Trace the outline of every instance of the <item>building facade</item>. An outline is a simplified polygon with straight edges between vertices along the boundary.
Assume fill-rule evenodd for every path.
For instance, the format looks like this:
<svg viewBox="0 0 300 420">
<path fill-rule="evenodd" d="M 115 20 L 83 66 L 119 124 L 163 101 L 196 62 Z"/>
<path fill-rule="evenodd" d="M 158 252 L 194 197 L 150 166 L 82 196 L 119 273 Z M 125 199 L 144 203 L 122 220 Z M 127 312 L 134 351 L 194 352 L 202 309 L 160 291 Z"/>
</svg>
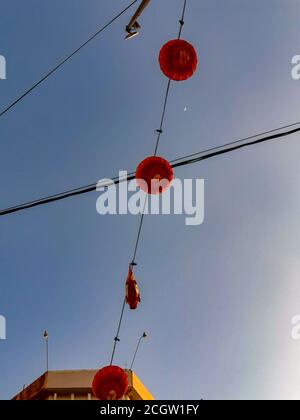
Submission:
<svg viewBox="0 0 300 420">
<path fill-rule="evenodd" d="M 13 400 L 92 400 L 96 400 L 92 392 L 91 386 L 94 376 L 97 372 L 97 370 L 76 370 L 72 371 L 50 371 L 45 373 L 30 385 L 24 389 L 13 398 Z M 124 398 L 126 400 L 152 400 L 154 399 L 150 392 L 145 387 L 132 370 L 125 370 L 128 377 L 129 385 L 128 391 Z"/>
</svg>

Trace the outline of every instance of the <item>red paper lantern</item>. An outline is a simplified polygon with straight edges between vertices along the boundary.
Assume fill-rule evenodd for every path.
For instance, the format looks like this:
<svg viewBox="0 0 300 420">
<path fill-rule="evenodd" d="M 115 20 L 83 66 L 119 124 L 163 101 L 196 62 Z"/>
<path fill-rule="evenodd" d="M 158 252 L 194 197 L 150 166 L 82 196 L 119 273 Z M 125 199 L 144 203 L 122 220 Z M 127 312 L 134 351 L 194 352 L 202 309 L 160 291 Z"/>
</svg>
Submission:
<svg viewBox="0 0 300 420">
<path fill-rule="evenodd" d="M 140 301 L 141 301 L 138 286 L 134 276 L 132 268 L 130 266 L 126 284 L 126 302 L 129 306 L 131 310 L 136 310 Z"/>
<path fill-rule="evenodd" d="M 94 378 L 92 386 L 93 393 L 96 398 L 100 400 L 120 400 L 126 394 L 129 385 L 127 376 L 124 370 L 116 366 L 109 366 L 105 367 L 98 371 Z"/>
<path fill-rule="evenodd" d="M 145 192 L 149 194 L 159 194 L 163 192 L 168 189 L 173 179 L 174 175 L 173 170 L 171 166 L 168 161 L 163 158 L 155 156 L 151 156 L 142 161 L 139 165 L 136 171 L 136 177 L 138 186 Z"/>
<path fill-rule="evenodd" d="M 197 68 L 198 62 L 197 52 L 193 46 L 184 40 L 172 40 L 165 44 L 161 49 L 159 56 L 159 61 L 162 72 L 170 79 L 176 81 L 183 81 L 189 79 L 195 72 Z"/>
</svg>

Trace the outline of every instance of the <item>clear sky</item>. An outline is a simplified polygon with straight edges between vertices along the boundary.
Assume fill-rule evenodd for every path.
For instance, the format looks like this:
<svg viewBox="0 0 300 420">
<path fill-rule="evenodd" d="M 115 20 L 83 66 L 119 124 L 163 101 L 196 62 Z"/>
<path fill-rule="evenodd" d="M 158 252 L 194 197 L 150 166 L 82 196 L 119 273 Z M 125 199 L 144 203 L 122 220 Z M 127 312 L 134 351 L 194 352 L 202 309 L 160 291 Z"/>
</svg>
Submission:
<svg viewBox="0 0 300 420">
<path fill-rule="evenodd" d="M 145 329 L 150 335 L 138 355 L 135 370 L 157 399 L 300 398 L 300 342 L 291 340 L 291 318 L 300 313 L 299 256 L 299 163 L 300 151 L 299 134 L 285 140 L 254 147 L 177 170 L 176 176 L 182 178 L 205 178 L 205 225 L 186 228 L 183 216 L 146 216 L 136 274 L 141 287 L 142 303 L 136 313 L 126 311 L 116 363 L 123 366 L 130 363 L 138 337 Z M 166 83 L 157 62 L 160 46 L 177 35 L 182 0 L 153 0 L 142 18 L 142 35 L 129 42 L 122 41 L 130 12 L 75 57 L 41 87 L 0 120 L 0 168 L 1 208 L 117 175 L 119 169 L 132 171 L 140 160 L 152 152 Z M 7 318 L 7 341 L 0 341 L 0 398 L 9 398 L 45 371 L 42 331 L 48 329 L 50 336 L 50 369 L 96 368 L 108 363 L 124 291 L 124 284 L 137 230 L 138 218 L 131 216 L 98 216 L 95 206 L 98 194 L 91 194 L 0 218 L 0 314 Z M 291 58 L 300 52 L 300 0 L 189 0 L 183 37 L 193 43 L 199 54 L 198 73 L 187 82 L 172 87 L 160 153 L 169 160 L 236 139 L 299 121 L 300 83 L 291 78 Z M 2 0 L 0 20 L 0 53 L 7 59 L 7 81 L 0 81 L 0 104 L 2 108 L 128 4 L 130 0 Z"/>
</svg>

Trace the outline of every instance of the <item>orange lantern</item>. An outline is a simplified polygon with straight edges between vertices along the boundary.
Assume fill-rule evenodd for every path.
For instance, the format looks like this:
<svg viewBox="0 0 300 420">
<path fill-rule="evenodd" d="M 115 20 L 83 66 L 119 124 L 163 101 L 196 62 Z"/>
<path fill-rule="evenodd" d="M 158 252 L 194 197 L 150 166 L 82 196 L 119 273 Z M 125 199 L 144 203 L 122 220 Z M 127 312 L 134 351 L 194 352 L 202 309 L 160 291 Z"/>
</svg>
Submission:
<svg viewBox="0 0 300 420">
<path fill-rule="evenodd" d="M 176 81 L 183 81 L 189 79 L 195 72 L 197 68 L 198 62 L 197 52 L 193 46 L 184 40 L 176 39 L 177 40 L 172 40 L 165 44 L 161 49 L 159 56 L 159 61 L 162 72 L 170 79 Z"/>
<path fill-rule="evenodd" d="M 168 161 L 160 157 L 155 156 L 151 156 L 142 161 L 139 165 L 136 171 L 136 177 L 138 186 L 145 192 L 149 194 L 159 194 L 163 192 L 168 189 L 174 177 L 173 169 L 172 168 Z"/>
<path fill-rule="evenodd" d="M 94 378 L 92 386 L 93 393 L 96 398 L 100 400 L 119 400 L 123 398 L 127 391 L 129 386 L 128 382 L 128 378 L 124 370 L 116 366 L 107 366 L 98 371 Z"/>
<path fill-rule="evenodd" d="M 129 306 L 131 310 L 136 310 L 141 300 L 139 291 L 138 286 L 133 273 L 132 267 L 130 266 L 128 275 L 126 283 L 126 302 Z"/>
</svg>

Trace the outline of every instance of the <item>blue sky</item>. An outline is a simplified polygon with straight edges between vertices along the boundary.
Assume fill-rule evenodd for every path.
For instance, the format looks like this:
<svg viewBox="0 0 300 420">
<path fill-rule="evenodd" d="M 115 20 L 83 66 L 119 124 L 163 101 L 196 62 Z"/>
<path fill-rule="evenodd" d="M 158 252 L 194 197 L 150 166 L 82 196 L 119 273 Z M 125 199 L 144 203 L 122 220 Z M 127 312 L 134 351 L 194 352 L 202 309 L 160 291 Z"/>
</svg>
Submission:
<svg viewBox="0 0 300 420">
<path fill-rule="evenodd" d="M 199 227 L 185 227 L 183 216 L 146 216 L 136 272 L 143 299 L 137 313 L 126 312 L 116 362 L 122 366 L 130 363 L 138 337 L 146 329 L 150 339 L 144 343 L 135 366 L 137 373 L 157 399 L 300 398 L 299 342 L 291 341 L 291 318 L 300 313 L 299 292 L 299 210 L 299 134 L 286 140 L 259 146 L 177 170 L 177 178 L 205 178 L 205 223 Z M 130 12 L 75 57 L 42 86 L 0 120 L 1 151 L 0 158 L 1 208 L 117 175 L 119 169 L 132 171 L 141 160 L 152 152 L 166 83 L 157 62 L 160 46 L 177 35 L 182 0 L 153 1 L 142 18 L 142 34 L 129 43 L 122 40 Z M 7 318 L 7 341 L 0 341 L 0 398 L 9 398 L 44 371 L 43 330 L 48 329 L 50 336 L 50 369 L 96 368 L 108 363 L 123 295 L 124 285 L 139 220 L 132 216 L 99 216 L 96 212 L 96 193 L 1 218 L 0 241 L 0 314 Z M 291 58 L 300 52 L 299 0 L 189 0 L 183 37 L 194 44 L 199 54 L 198 73 L 187 82 L 172 86 L 160 154 L 170 160 L 236 139 L 299 121 L 300 83 L 291 78 Z M 0 81 L 0 103 L 1 109 L 129 3 L 124 0 L 26 0 L 2 0 L 0 22 L 0 53 L 7 59 L 7 81 Z"/>
</svg>

